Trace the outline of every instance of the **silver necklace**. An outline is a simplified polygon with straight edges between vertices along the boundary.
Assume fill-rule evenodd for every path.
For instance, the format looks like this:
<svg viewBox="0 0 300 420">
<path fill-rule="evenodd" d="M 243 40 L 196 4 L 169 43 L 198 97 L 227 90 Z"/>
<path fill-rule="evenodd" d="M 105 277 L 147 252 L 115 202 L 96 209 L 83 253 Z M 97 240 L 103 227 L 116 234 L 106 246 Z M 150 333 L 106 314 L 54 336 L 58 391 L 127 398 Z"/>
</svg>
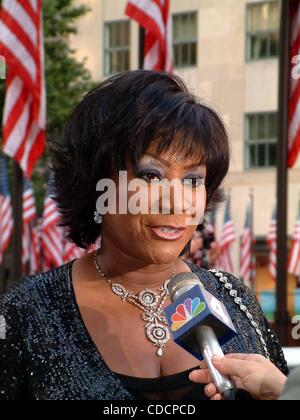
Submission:
<svg viewBox="0 0 300 420">
<path fill-rule="evenodd" d="M 100 249 L 94 253 L 94 263 L 97 271 L 106 281 L 110 285 L 113 292 L 121 298 L 122 302 L 129 302 L 143 311 L 141 318 L 146 322 L 145 329 L 146 336 L 158 349 L 156 353 L 160 358 L 163 354 L 163 349 L 170 338 L 169 330 L 167 321 L 163 311 L 163 306 L 169 294 L 167 287 L 168 283 L 172 280 L 176 272 L 175 262 L 172 276 L 159 288 L 158 292 L 149 289 L 145 289 L 136 294 L 132 293 L 120 284 L 114 283 L 107 278 L 100 265 L 97 257 L 101 254 Z"/>
</svg>

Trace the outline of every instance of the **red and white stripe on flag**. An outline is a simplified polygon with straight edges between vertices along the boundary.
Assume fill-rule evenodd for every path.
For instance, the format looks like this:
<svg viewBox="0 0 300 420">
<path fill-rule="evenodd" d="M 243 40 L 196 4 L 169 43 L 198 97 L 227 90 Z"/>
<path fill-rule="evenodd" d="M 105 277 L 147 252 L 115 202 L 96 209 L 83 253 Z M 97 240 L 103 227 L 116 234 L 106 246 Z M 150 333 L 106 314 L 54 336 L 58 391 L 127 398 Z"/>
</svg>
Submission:
<svg viewBox="0 0 300 420">
<path fill-rule="evenodd" d="M 48 195 L 45 200 L 44 207 L 43 221 L 41 235 L 41 240 L 44 258 L 44 270 L 48 270 L 54 267 L 57 267 L 74 259 L 79 258 L 86 254 L 86 250 L 80 248 L 75 244 L 69 241 L 66 237 L 66 233 L 64 228 L 59 226 L 61 219 L 61 217 L 56 207 L 54 200 Z"/>
<path fill-rule="evenodd" d="M 42 15 L 42 0 L 3 0 L 0 17 L 0 53 L 4 58 L 8 68 L 7 74 L 5 103 L 3 115 L 3 151 L 19 163 L 26 176 L 30 178 L 34 165 L 44 151 L 46 118 L 46 107 L 44 71 L 44 49 Z"/>
<path fill-rule="evenodd" d="M 241 250 L 240 271 L 240 275 L 243 280 L 245 284 L 251 287 L 251 282 L 255 279 L 256 275 L 256 259 L 254 251 L 255 238 L 253 228 L 253 206 L 251 201 L 247 207 L 246 213 L 246 217 L 241 243 Z"/>
<path fill-rule="evenodd" d="M 232 246 L 236 239 L 236 237 L 234 231 L 233 223 L 229 222 L 223 227 L 220 245 L 221 243 L 221 254 L 219 258 L 219 262 L 218 264 L 223 271 L 230 273 L 234 273 L 234 269 L 232 257 Z"/>
<path fill-rule="evenodd" d="M 25 274 L 26 270 L 26 264 L 29 263 L 30 265 L 30 273 L 37 271 L 31 265 L 34 259 L 34 255 L 33 255 L 36 251 L 35 247 L 36 247 L 35 229 L 34 222 L 37 216 L 36 207 L 33 188 L 31 183 L 27 180 L 25 180 L 23 195 L 23 226 L 22 249 L 22 256 L 23 270 Z M 39 256 L 36 257 L 39 258 Z"/>
<path fill-rule="evenodd" d="M 299 216 L 296 222 L 295 229 L 293 237 L 293 241 L 291 251 L 289 262 L 289 266 L 288 269 L 289 273 L 298 276 L 300 276 L 300 213 Z"/>
<path fill-rule="evenodd" d="M 13 228 L 13 216 L 12 203 L 11 196 L 9 190 L 9 185 L 7 168 L 7 164 L 5 156 L 0 155 L 0 265 L 3 260 L 3 256 L 9 245 L 12 234 Z"/>
<path fill-rule="evenodd" d="M 232 257 L 232 247 L 236 239 L 236 235 L 234 225 L 231 216 L 230 204 L 230 200 L 228 199 L 226 206 L 224 221 L 224 224 L 222 229 L 220 242 L 221 248 L 221 253 L 218 264 L 221 269 L 229 273 L 233 273 L 234 269 Z"/>
<path fill-rule="evenodd" d="M 42 229 L 41 238 L 42 246 L 44 257 L 44 269 L 49 269 L 54 266 L 54 267 L 58 267 L 64 263 L 64 241 L 63 228 L 58 226 L 60 220 L 60 216 L 58 212 L 55 204 L 53 200 L 50 196 L 47 196 L 44 204 L 44 208 Z"/>
<path fill-rule="evenodd" d="M 252 237 L 251 232 L 249 228 L 245 228 L 245 229 L 242 236 L 241 249 L 241 270 L 240 274 L 246 283 L 250 283 L 251 279 L 252 254 Z"/>
<path fill-rule="evenodd" d="M 276 212 L 274 211 L 272 220 L 270 226 L 269 232 L 267 238 L 267 242 L 269 246 L 270 250 L 269 259 L 269 271 L 273 279 L 275 280 L 277 276 L 277 227 Z"/>
<path fill-rule="evenodd" d="M 87 251 L 81 248 L 80 248 L 75 244 L 66 239 L 65 241 L 64 256 L 64 262 L 67 263 L 72 260 L 80 258 L 87 253 Z"/>
<path fill-rule="evenodd" d="M 300 79 L 294 77 L 294 72 L 291 70 L 290 102 L 289 111 L 289 128 L 288 151 L 288 165 L 291 169 L 295 165 L 300 151 Z M 291 15 L 292 19 L 292 27 L 291 50 L 290 58 L 291 62 L 295 64 L 294 57 L 300 56 L 300 1 L 292 5 Z"/>
<path fill-rule="evenodd" d="M 9 244 L 12 233 L 13 227 L 13 222 L 12 205 L 10 196 L 4 197 L 0 192 L 0 265 L 2 262 L 4 253 L 6 250 Z"/>
<path fill-rule="evenodd" d="M 149 70 L 161 71 L 163 70 L 169 72 L 173 71 L 172 48 L 172 27 L 170 11 L 170 0 L 129 0 L 125 12 L 128 16 L 139 23 L 139 25 L 145 29 L 144 54 L 144 69 Z"/>
</svg>

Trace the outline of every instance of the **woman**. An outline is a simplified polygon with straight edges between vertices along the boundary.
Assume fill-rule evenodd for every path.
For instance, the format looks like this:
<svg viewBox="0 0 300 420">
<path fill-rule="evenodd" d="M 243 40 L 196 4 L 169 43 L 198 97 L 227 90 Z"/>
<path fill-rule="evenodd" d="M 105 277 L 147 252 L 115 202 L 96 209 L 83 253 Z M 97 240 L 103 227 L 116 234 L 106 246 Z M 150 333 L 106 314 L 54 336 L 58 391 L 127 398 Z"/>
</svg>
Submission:
<svg viewBox="0 0 300 420">
<path fill-rule="evenodd" d="M 229 162 L 229 146 L 225 129 L 217 114 L 192 96 L 178 77 L 155 72 L 137 71 L 122 74 L 107 80 L 87 95 L 75 110 L 66 126 L 62 149 L 55 148 L 53 162 L 55 198 L 70 239 L 80 246 L 86 248 L 95 243 L 101 234 L 101 251 L 92 253 L 52 271 L 26 278 L 10 289 L 1 297 L 0 310 L 6 321 L 6 339 L 0 342 L 0 398 L 7 399 L 205 399 L 203 386 L 192 384 L 188 375 L 199 364 L 198 360 L 176 345 L 169 337 L 162 310 L 170 302 L 166 286 L 169 279 L 179 272 L 195 272 L 207 289 L 226 305 L 238 333 L 238 337 L 224 347 L 225 352 L 252 352 L 267 355 L 286 373 L 287 368 L 279 343 L 269 328 L 255 298 L 247 288 L 231 275 L 206 271 L 184 262 L 180 257 L 186 253 L 198 224 L 189 224 L 196 213 L 192 205 L 179 214 L 175 212 L 175 199 L 171 200 L 169 212 L 163 212 L 163 193 L 159 193 L 159 212 L 117 212 L 102 213 L 98 200 L 103 196 L 97 190 L 99 180 L 108 179 L 120 185 L 120 170 L 127 173 L 127 187 L 132 179 L 140 182 L 144 199 L 154 184 L 177 179 L 192 192 L 192 204 L 200 197 L 200 205 L 196 209 L 199 224 L 203 223 L 204 211 L 208 212 L 220 199 L 219 188 L 228 170 Z M 124 188 L 117 187 L 118 209 L 124 193 Z M 126 204 L 131 204 L 132 193 L 128 193 Z"/>
</svg>

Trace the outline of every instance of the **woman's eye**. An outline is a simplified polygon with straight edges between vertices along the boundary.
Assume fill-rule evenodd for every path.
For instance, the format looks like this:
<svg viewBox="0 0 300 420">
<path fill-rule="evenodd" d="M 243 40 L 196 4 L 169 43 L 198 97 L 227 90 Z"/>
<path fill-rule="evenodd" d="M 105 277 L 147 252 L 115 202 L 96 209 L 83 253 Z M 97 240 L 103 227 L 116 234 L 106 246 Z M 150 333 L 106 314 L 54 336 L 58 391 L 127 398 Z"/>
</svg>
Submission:
<svg viewBox="0 0 300 420">
<path fill-rule="evenodd" d="M 196 188 L 200 186 L 205 184 L 205 179 L 203 178 L 196 177 L 192 178 L 187 178 L 183 180 L 184 185 L 187 185 L 193 187 L 191 188 Z"/>
<path fill-rule="evenodd" d="M 140 177 L 150 183 L 152 182 L 150 181 L 156 181 L 160 182 L 161 181 L 161 177 L 158 174 L 154 173 L 144 173 L 140 175 Z"/>
</svg>

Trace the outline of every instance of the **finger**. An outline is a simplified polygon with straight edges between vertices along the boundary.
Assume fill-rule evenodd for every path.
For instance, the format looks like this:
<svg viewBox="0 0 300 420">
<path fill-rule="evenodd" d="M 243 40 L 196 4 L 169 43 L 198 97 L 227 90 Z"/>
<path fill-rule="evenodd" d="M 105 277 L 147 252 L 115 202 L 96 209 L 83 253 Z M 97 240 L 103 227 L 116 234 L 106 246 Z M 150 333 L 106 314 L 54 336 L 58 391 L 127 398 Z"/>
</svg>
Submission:
<svg viewBox="0 0 300 420">
<path fill-rule="evenodd" d="M 255 363 L 251 362 L 245 363 L 245 359 L 240 360 L 242 359 L 227 358 L 225 357 L 221 359 L 217 359 L 213 358 L 212 361 L 217 370 L 221 373 L 226 375 L 235 376 L 241 378 L 247 375 L 254 370 L 257 365 Z"/>
<path fill-rule="evenodd" d="M 217 394 L 210 399 L 213 401 L 218 401 L 222 400 L 222 398 L 221 394 Z"/>
<path fill-rule="evenodd" d="M 261 355 L 257 354 L 240 354 L 236 353 L 238 354 L 229 354 L 225 355 L 225 358 L 228 359 L 233 359 L 245 361 L 252 361 L 260 363 L 264 363 L 268 360 L 266 358 Z"/>
<path fill-rule="evenodd" d="M 208 384 L 212 382 L 212 379 L 210 373 L 207 369 L 198 369 L 200 370 L 195 370 L 190 373 L 189 375 L 189 379 L 193 382 L 203 384 Z"/>
<path fill-rule="evenodd" d="M 249 360 L 249 357 L 252 357 L 252 355 L 246 354 L 232 353 L 234 354 L 226 354 L 224 357 L 227 359 L 232 359 L 241 360 L 246 361 L 244 360 Z"/>
<path fill-rule="evenodd" d="M 205 394 L 208 398 L 212 398 L 213 397 L 218 393 L 217 389 L 215 385 L 211 383 L 212 384 L 207 385 L 204 390 Z"/>
</svg>

